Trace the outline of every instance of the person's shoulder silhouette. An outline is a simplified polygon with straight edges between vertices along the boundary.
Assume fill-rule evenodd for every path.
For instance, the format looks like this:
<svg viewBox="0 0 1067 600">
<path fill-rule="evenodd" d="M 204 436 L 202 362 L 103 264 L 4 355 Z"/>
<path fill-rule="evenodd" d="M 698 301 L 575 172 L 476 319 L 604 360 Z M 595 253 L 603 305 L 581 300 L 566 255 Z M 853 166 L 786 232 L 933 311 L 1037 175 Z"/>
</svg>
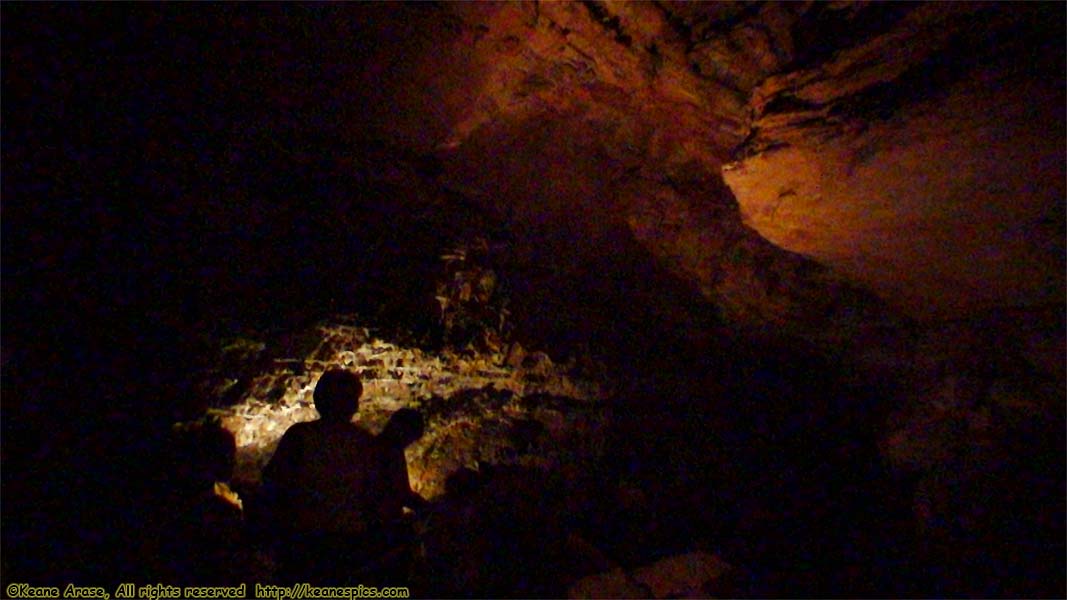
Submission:
<svg viewBox="0 0 1067 600">
<path fill-rule="evenodd" d="M 314 391 L 314 403 L 322 419 L 294 425 L 284 434 L 274 455 L 264 471 L 264 483 L 274 489 L 294 519 L 291 525 L 303 532 L 361 533 L 373 526 L 376 488 L 380 473 L 381 454 L 373 436 L 350 421 L 359 408 L 362 385 L 357 374 L 336 368 L 323 374 Z"/>
</svg>

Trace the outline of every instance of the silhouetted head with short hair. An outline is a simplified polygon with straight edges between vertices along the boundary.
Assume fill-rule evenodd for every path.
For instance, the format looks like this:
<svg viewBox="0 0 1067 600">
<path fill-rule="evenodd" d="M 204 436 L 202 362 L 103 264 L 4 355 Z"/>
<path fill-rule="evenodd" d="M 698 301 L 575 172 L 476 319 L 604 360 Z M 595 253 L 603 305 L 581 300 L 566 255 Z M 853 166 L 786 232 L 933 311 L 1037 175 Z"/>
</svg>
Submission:
<svg viewBox="0 0 1067 600">
<path fill-rule="evenodd" d="M 409 408 L 403 408 L 393 413 L 379 437 L 390 446 L 403 449 L 417 440 L 423 435 L 425 427 L 423 417 L 417 410 Z"/>
<path fill-rule="evenodd" d="M 359 376 L 352 372 L 340 369 L 332 369 L 324 373 L 320 378 L 315 388 L 313 396 L 316 409 L 324 420 L 339 421 L 348 421 L 358 411 L 360 398 L 363 390 Z"/>
</svg>

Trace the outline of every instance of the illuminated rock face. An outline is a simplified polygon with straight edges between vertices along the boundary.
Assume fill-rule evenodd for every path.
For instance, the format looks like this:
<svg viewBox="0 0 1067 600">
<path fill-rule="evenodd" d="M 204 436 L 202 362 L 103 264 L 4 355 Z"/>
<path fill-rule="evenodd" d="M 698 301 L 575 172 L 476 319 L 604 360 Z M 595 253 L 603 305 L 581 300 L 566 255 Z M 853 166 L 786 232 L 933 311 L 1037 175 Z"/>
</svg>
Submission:
<svg viewBox="0 0 1067 600">
<path fill-rule="evenodd" d="M 351 317 L 322 324 L 307 335 L 316 343 L 309 355 L 274 361 L 273 367 L 257 373 L 238 403 L 210 411 L 234 437 L 237 447 L 234 480 L 243 486 L 258 485 L 262 470 L 274 452 L 282 435 L 292 424 L 318 419 L 312 395 L 319 376 L 327 369 L 349 369 L 361 376 L 365 390 L 354 423 L 374 433 L 379 433 L 390 416 L 402 407 L 420 410 L 426 420 L 426 433 L 406 450 L 412 490 L 430 499 L 443 494 L 447 478 L 461 468 L 477 469 L 490 465 L 520 465 L 551 470 L 598 459 L 604 445 L 603 400 L 606 392 L 597 381 L 575 374 L 575 365 L 555 365 L 543 352 L 526 355 L 514 345 L 510 353 L 478 352 L 462 356 L 453 351 L 436 354 L 399 346 L 372 337 L 367 329 L 349 324 Z"/>
<path fill-rule="evenodd" d="M 743 249 L 767 239 L 779 247 L 813 258 L 915 316 L 953 316 L 996 306 L 1036 304 L 1057 299 L 1063 292 L 1063 122 L 1062 55 L 1050 6 L 1011 10 L 999 5 L 727 4 L 589 3 L 507 4 L 468 3 L 376 13 L 376 33 L 405 40 L 381 47 L 353 83 L 372 109 L 347 125 L 351 134 L 384 136 L 443 161 L 443 182 L 484 204 L 509 213 L 521 229 L 564 224 L 595 247 L 606 224 L 624 224 L 646 248 L 718 303 L 749 321 L 779 322 L 823 310 L 818 304 L 786 293 L 800 268 L 768 275 Z"/>
<path fill-rule="evenodd" d="M 745 221 L 778 246 L 815 258 L 878 292 L 880 296 L 915 316 L 960 316 L 996 306 L 1038 304 L 1062 299 L 1064 284 L 1064 99 L 1062 83 L 1054 73 L 1063 66 L 1036 40 L 1025 37 L 990 41 L 977 37 L 1008 29 L 1034 14 L 1003 14 L 954 5 L 922 7 L 903 18 L 910 26 L 841 52 L 823 65 L 769 78 L 752 94 L 753 136 L 740 154 L 743 159 L 724 168 L 724 177 L 738 198 Z"/>
</svg>

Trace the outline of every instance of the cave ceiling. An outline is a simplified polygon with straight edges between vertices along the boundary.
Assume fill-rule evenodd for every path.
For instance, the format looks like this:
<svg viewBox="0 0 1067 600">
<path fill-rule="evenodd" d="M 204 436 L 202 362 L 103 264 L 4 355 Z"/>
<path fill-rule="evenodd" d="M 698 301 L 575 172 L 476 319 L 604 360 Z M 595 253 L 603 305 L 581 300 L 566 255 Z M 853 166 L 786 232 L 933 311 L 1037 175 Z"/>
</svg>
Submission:
<svg viewBox="0 0 1067 600">
<path fill-rule="evenodd" d="M 1023 305 L 1062 300 L 1064 285 L 1064 85 L 1061 6 L 972 3 L 733 3 L 535 2 L 360 6 L 366 56 L 358 72 L 344 76 L 343 97 L 359 97 L 359 111 L 343 111 L 344 130 L 351 139 L 385 139 L 418 156 L 432 156 L 441 166 L 440 183 L 512 216 L 519 228 L 562 227 L 596 247 L 606 227 L 625 226 L 652 252 L 706 293 L 728 304 L 732 280 L 721 257 L 761 236 L 780 248 L 809 257 L 913 316 L 955 316 L 1001 305 Z M 344 39 L 341 24 L 329 37 Z"/>
<path fill-rule="evenodd" d="M 579 281 L 611 257 L 620 272 L 635 246 L 729 316 L 751 323 L 805 322 L 806 332 L 824 332 L 827 315 L 855 310 L 863 288 L 912 316 L 963 316 L 989 308 L 1062 302 L 1064 291 L 1064 16 L 1062 3 L 590 2 L 420 2 L 198 7 L 145 5 L 130 13 L 108 5 L 11 9 L 5 73 L 9 106 L 33 106 L 10 123 L 8 172 L 80 200 L 49 229 L 55 241 L 27 234 L 21 247 L 29 259 L 83 233 L 82 213 L 90 215 L 105 239 L 127 211 L 130 234 L 177 263 L 245 262 L 254 288 L 271 279 L 263 248 L 294 246 L 281 260 L 325 261 L 331 249 L 313 247 L 302 231 L 328 223 L 338 238 L 360 223 L 440 206 L 474 206 L 495 216 L 516 238 L 517 253 Z M 151 267 L 133 259 L 108 266 L 116 273 Z M 54 222 L 43 205 L 8 206 Z M 45 178 L 30 166 L 55 164 Z M 140 197 L 151 198 L 166 210 L 154 212 Z M 90 291 L 98 283 L 74 268 Z M 137 191 L 115 193 L 128 179 Z"/>
</svg>

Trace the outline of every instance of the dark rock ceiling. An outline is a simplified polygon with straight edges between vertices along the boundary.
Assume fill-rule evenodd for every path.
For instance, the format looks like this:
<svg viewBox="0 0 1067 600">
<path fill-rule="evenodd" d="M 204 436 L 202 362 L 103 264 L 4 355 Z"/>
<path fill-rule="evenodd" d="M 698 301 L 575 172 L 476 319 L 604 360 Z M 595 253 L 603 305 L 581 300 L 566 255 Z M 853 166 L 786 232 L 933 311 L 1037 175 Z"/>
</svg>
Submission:
<svg viewBox="0 0 1067 600">
<path fill-rule="evenodd" d="M 964 316 L 993 306 L 1051 303 L 1063 298 L 1064 132 L 1063 53 L 1054 4 L 1009 8 L 1000 4 L 608 3 L 478 3 L 301 8 L 298 16 L 217 15 L 240 39 L 271 29 L 281 42 L 243 48 L 222 36 L 192 58 L 244 70 L 243 79 L 222 82 L 225 92 L 244 93 L 255 124 L 270 118 L 270 135 L 286 146 L 316 130 L 329 134 L 339 154 L 360 155 L 366 140 L 383 140 L 393 151 L 382 159 L 395 164 L 397 152 L 436 162 L 435 182 L 528 226 L 579 228 L 570 238 L 597 248 L 605 228 L 624 224 L 656 256 L 719 303 L 732 304 L 721 258 L 752 229 L 782 248 L 813 258 L 915 316 Z M 291 113 L 293 122 L 273 121 L 278 112 Z M 380 175 L 396 167 L 378 164 L 371 169 Z M 729 190 L 716 182 L 724 172 Z"/>
<path fill-rule="evenodd" d="M 762 273 L 749 282 L 733 271 L 750 264 L 745 248 L 777 246 L 813 259 L 913 316 L 965 316 L 987 308 L 1060 302 L 1064 291 L 1064 92 L 1061 6 L 1055 4 L 939 3 L 531 3 L 316 5 L 249 10 L 234 6 L 198 10 L 143 7 L 126 15 L 113 8 L 49 8 L 55 18 L 12 31 L 62 47 L 52 61 L 15 39 L 5 57 L 9 105 L 39 105 L 27 124 L 37 138 L 71 132 L 63 144 L 8 144 L 10 165 L 57 162 L 53 186 L 85 175 L 65 170 L 85 159 L 110 172 L 133 171 L 142 190 L 167 196 L 165 213 L 222 235 L 247 214 L 252 228 L 302 209 L 297 200 L 255 199 L 286 164 L 296 173 L 331 163 L 333 199 L 307 199 L 305 207 L 338 202 L 338 188 L 363 181 L 450 191 L 509 220 L 515 230 L 544 233 L 602 250 L 613 229 L 629 230 L 654 257 L 730 313 L 773 323 L 796 299 L 778 293 Z M 108 144 L 141 148 L 147 164 L 91 151 Z M 792 281 L 797 268 L 784 267 L 772 280 Z M 408 193 L 394 199 L 401 211 L 416 203 Z"/>
<path fill-rule="evenodd" d="M 1064 111 L 1062 41 L 1045 5 L 1015 11 L 988 4 L 646 4 L 609 2 L 601 4 L 449 5 L 440 9 L 433 54 L 372 83 L 402 106 L 434 106 L 431 112 L 401 108 L 392 121 L 371 120 L 391 139 L 406 139 L 442 157 L 449 178 L 478 198 L 515 204 L 520 215 L 591 215 L 593 224 L 621 220 L 658 256 L 714 297 L 723 295 L 716 258 L 744 230 L 735 223 L 734 196 L 746 224 L 777 245 L 819 260 L 914 316 L 961 316 L 999 305 L 1024 305 L 1058 301 L 1063 297 Z M 723 171 L 732 193 L 713 183 Z"/>
</svg>

